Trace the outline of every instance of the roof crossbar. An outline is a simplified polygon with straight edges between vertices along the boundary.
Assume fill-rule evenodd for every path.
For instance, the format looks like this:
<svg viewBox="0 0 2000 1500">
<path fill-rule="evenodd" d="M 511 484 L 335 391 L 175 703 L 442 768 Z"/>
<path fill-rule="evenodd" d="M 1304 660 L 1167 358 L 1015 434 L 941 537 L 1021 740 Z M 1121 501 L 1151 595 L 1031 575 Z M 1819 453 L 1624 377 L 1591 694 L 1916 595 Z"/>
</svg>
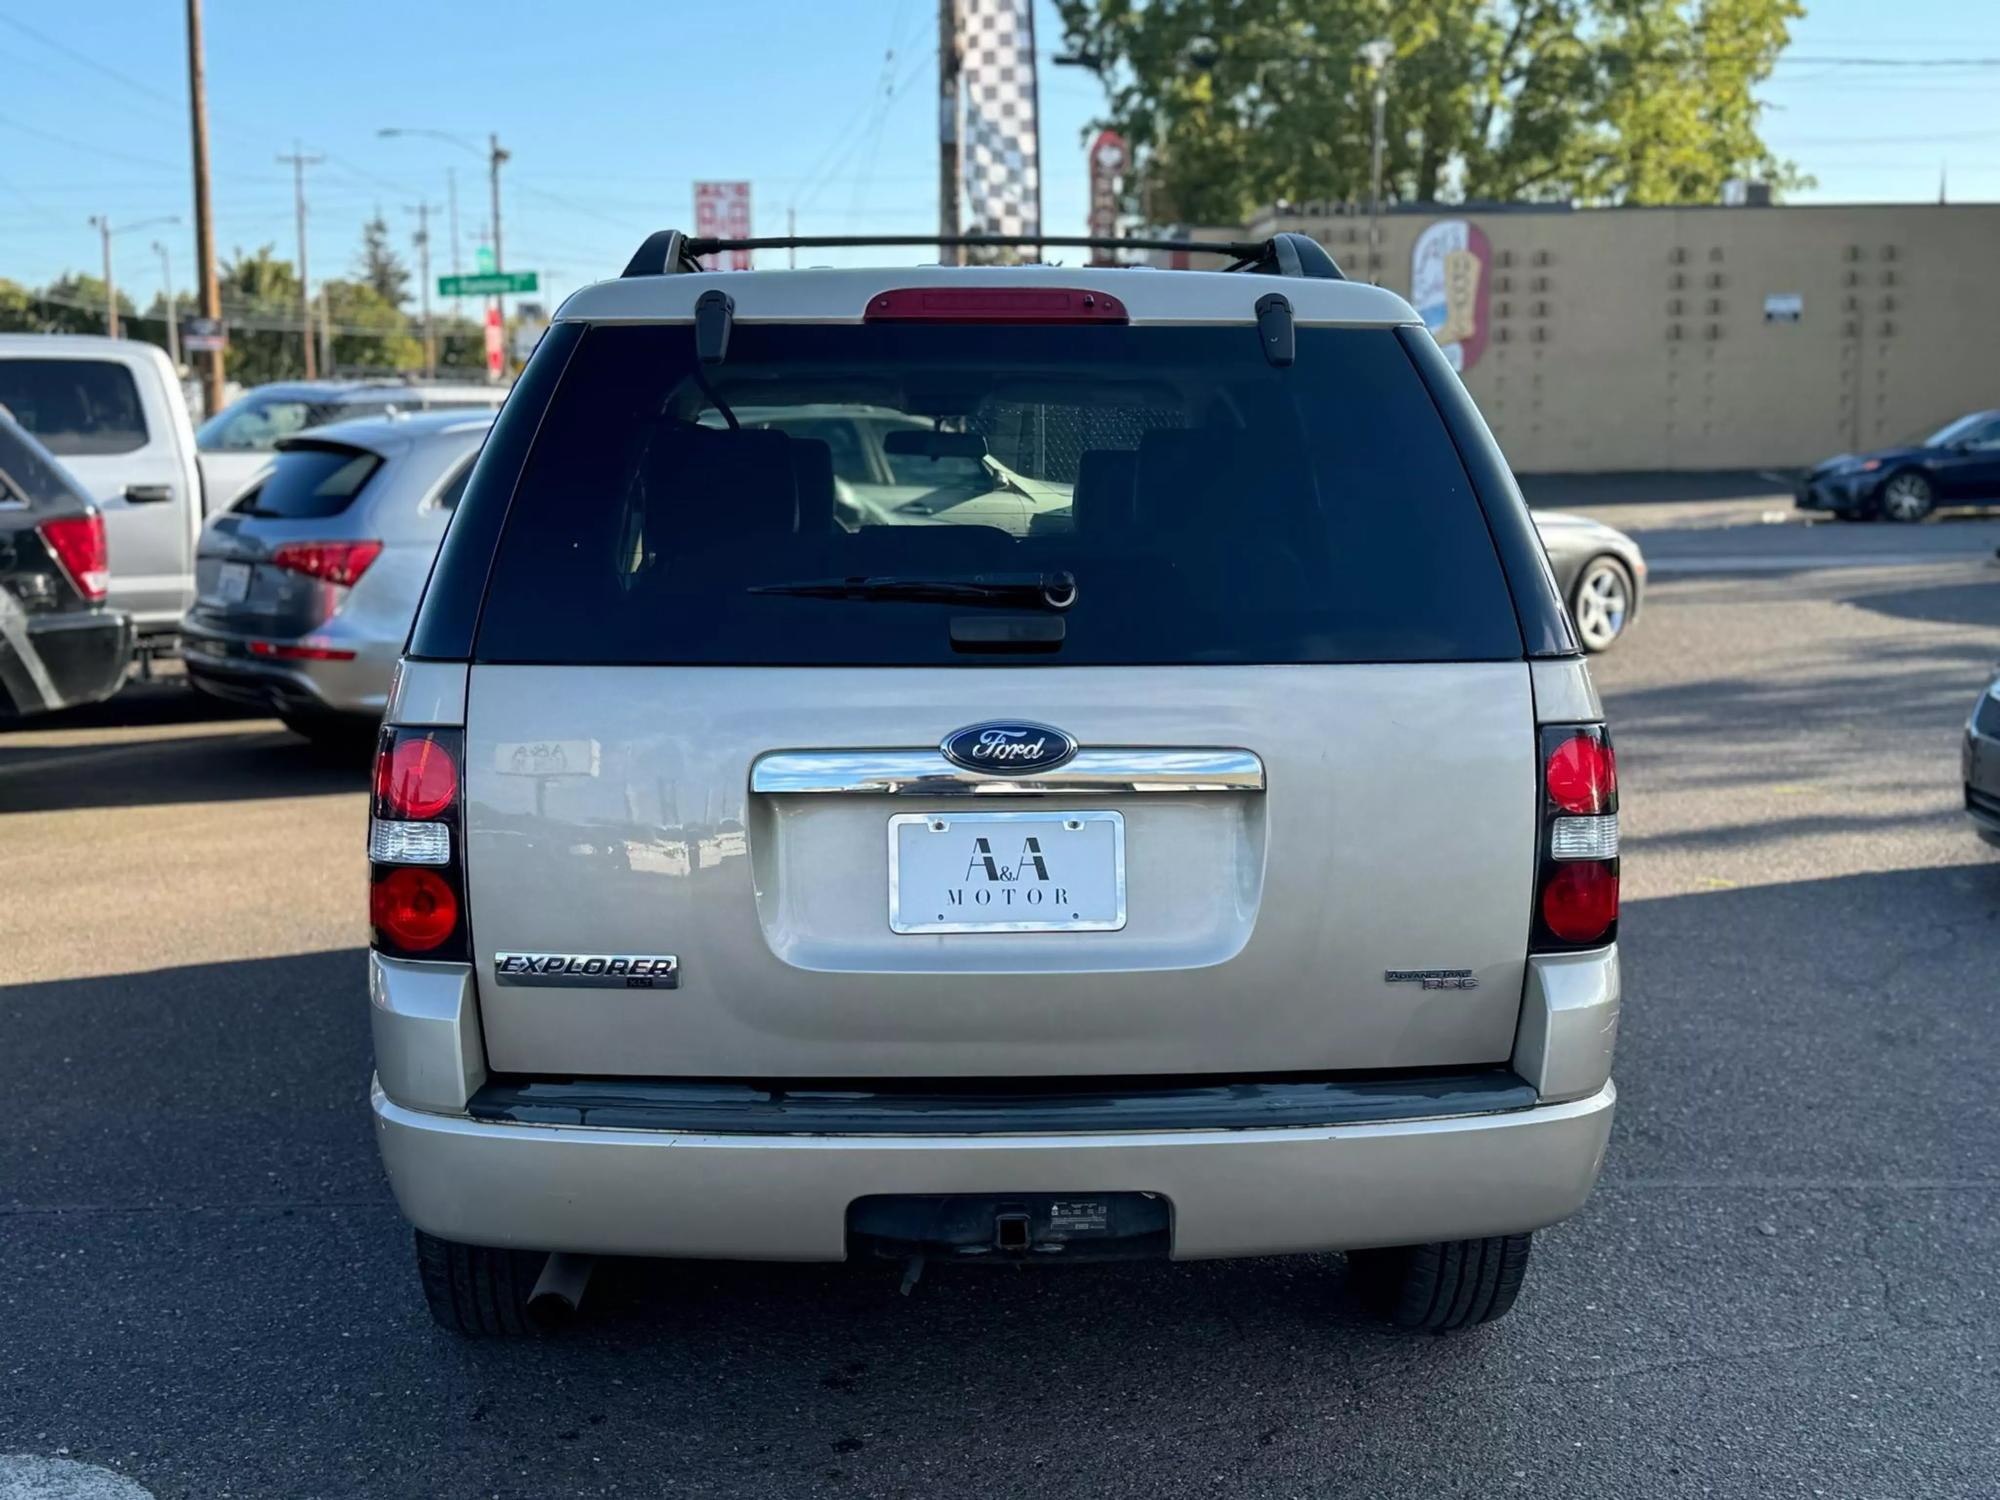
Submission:
<svg viewBox="0 0 2000 1500">
<path fill-rule="evenodd" d="M 649 235 L 621 274 L 626 277 L 698 272 L 700 256 L 729 251 L 931 246 L 970 249 L 1079 248 L 1108 251 L 1133 250 L 1199 253 L 1228 257 L 1232 262 L 1227 270 L 1319 279 L 1346 279 L 1327 249 L 1304 233 L 1283 232 L 1262 240 L 1216 241 L 1156 237 L 863 235 L 849 236 L 794 236 L 751 238 L 697 238 L 669 228 Z"/>
</svg>

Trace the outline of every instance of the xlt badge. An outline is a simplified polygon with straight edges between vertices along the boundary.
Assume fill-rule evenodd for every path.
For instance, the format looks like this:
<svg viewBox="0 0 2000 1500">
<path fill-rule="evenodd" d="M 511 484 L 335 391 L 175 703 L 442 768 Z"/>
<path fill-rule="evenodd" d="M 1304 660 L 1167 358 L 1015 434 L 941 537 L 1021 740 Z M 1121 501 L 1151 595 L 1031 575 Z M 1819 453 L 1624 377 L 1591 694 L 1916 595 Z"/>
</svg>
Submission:
<svg viewBox="0 0 2000 1500">
<path fill-rule="evenodd" d="M 1417 983 L 1425 990 L 1469 990 L 1478 988 L 1478 982 L 1470 969 L 1444 969 L 1398 970 L 1385 970 L 1384 978 L 1387 983 Z"/>
<path fill-rule="evenodd" d="M 672 989 L 678 988 L 678 958 L 673 955 L 600 955 L 496 952 L 494 960 L 496 982 L 501 986 Z"/>
</svg>

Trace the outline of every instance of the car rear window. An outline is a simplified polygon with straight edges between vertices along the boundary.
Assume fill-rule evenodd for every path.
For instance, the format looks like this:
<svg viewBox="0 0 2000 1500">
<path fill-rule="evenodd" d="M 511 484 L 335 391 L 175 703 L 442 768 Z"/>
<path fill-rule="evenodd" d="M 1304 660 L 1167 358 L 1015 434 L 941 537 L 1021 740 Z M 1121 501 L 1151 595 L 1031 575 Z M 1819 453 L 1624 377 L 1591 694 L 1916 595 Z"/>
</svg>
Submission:
<svg viewBox="0 0 2000 1500">
<path fill-rule="evenodd" d="M 496 555 L 474 650 L 478 660 L 535 663 L 834 665 L 1384 662 L 1520 658 L 1523 642 L 1484 516 L 1437 410 L 1392 329 L 1299 329 L 1295 364 L 1271 367 L 1252 328 L 739 324 L 722 365 L 698 367 L 688 325 L 593 327 L 572 357 L 524 466 Z M 1057 645 L 995 655 L 990 634 L 1017 621 L 1046 637 L 1054 601 L 1071 596 Z M 933 583 L 958 598 L 923 597 Z"/>
<path fill-rule="evenodd" d="M 292 519 L 322 519 L 344 513 L 383 462 L 375 453 L 340 444 L 299 442 L 280 451 L 268 476 L 233 507 L 237 512 L 253 516 Z"/>
<path fill-rule="evenodd" d="M 98 359 L 0 359 L 0 407 L 5 407 L 18 423 L 58 457 L 109 455 L 137 451 L 149 442 L 139 391 L 127 365 Z"/>
</svg>

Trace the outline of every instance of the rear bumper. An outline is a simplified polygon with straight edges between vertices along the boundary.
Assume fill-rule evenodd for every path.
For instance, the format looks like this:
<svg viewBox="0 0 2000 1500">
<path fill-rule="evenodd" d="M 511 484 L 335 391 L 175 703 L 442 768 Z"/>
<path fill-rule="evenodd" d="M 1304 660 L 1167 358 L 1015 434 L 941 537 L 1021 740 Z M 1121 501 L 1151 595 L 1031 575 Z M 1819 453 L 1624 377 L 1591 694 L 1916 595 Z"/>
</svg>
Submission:
<svg viewBox="0 0 2000 1500">
<path fill-rule="evenodd" d="M 826 1261 L 846 1258 L 848 1205 L 867 1195 L 1151 1192 L 1172 1205 L 1172 1256 L 1183 1259 L 1305 1252 L 1464 1238 L 1539 1229 L 1578 1211 L 1598 1176 L 1616 1099 L 1610 1083 L 1585 1099 L 1491 1115 L 1315 1128 L 1020 1136 L 750 1136 L 493 1123 L 408 1109 L 372 1089 L 376 1134 L 397 1200 L 411 1222 L 433 1234 L 468 1243 L 578 1252 L 702 1258 Z"/>
<path fill-rule="evenodd" d="M 1472 1113 L 1463 1096 L 1415 1099 L 1395 1118 L 1345 1116 L 1349 1123 L 1212 1128 L 1198 1112 L 1181 1117 L 1203 1128 L 1083 1128 L 938 1132 L 880 1125 L 837 1134 L 796 1115 L 748 1128 L 629 1128 L 634 1113 L 601 1112 L 608 1125 L 562 1123 L 563 1116 L 475 1118 L 470 1111 L 491 1097 L 471 966 L 370 958 L 369 985 L 377 1072 L 371 1095 L 376 1136 L 398 1205 L 418 1228 L 461 1242 L 543 1250 L 722 1259 L 837 1260 L 846 1257 L 848 1205 L 870 1195 L 1157 1193 L 1171 1204 L 1173 1257 L 1192 1258 L 1321 1251 L 1525 1232 L 1565 1219 L 1584 1204 L 1601 1166 L 1616 1097 L 1609 1073 L 1621 996 L 1616 947 L 1531 959 L 1510 1073 L 1520 1089 L 1492 1096 L 1497 1107 Z"/>
<path fill-rule="evenodd" d="M 250 656 L 247 640 L 188 627 L 183 636 L 181 654 L 190 684 L 210 696 L 283 714 L 310 716 L 332 714 L 379 717 L 385 707 L 394 659 L 384 660 L 379 649 L 348 642 L 328 642 L 356 653 L 348 660 L 277 660 Z"/>
<path fill-rule="evenodd" d="M 9 705 L 16 714 L 40 713 L 103 700 L 121 688 L 132 658 L 133 634 L 129 617 L 94 612 L 17 617 L 17 631 L 0 630 L 0 708 Z"/>
</svg>

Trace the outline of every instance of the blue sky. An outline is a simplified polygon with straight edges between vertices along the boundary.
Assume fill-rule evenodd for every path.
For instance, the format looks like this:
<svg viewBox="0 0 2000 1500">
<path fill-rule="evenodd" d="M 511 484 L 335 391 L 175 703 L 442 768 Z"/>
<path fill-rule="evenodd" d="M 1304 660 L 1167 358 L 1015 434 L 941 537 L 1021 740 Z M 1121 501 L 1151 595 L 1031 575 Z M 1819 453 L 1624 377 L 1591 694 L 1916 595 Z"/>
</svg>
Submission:
<svg viewBox="0 0 2000 1500">
<path fill-rule="evenodd" d="M 447 169 L 456 169 L 462 254 L 467 270 L 487 217 L 484 160 L 443 140 L 377 138 L 380 126 L 430 126 L 482 142 L 490 129 L 515 156 L 503 174 L 507 262 L 566 289 L 617 271 L 648 229 L 689 222 L 695 178 L 752 179 L 758 233 L 781 233 L 791 205 L 801 232 L 921 231 L 935 226 L 935 0 L 569 1 L 560 7 L 493 0 L 337 0 L 321 6 L 208 0 L 205 15 L 219 247 L 295 249 L 290 171 L 273 160 L 294 143 L 328 159 L 309 173 L 313 277 L 351 271 L 362 221 L 380 207 L 406 253 L 418 201 L 435 203 L 434 271 L 447 269 Z M 183 287 L 193 264 L 181 4 L 157 0 L 104 0 L 68 7 L 0 0 L 0 277 L 32 284 L 100 264 L 92 213 L 122 224 L 178 213 L 182 224 L 132 230 L 115 241 L 119 281 L 146 303 L 162 283 L 154 239 L 166 244 Z M 1996 0 L 1810 0 L 1786 62 L 1767 89 L 1766 139 L 1820 180 L 1804 201 L 1935 200 L 1942 166 L 1954 200 L 2000 200 L 2000 8 Z M 1086 201 L 1081 132 L 1101 103 L 1096 81 L 1078 70 L 1043 67 L 1045 213 L 1050 232 L 1082 232 Z M 1037 18 L 1045 55 L 1061 40 L 1050 4 Z M 1955 66 L 1894 66 L 1945 59 Z"/>
</svg>

